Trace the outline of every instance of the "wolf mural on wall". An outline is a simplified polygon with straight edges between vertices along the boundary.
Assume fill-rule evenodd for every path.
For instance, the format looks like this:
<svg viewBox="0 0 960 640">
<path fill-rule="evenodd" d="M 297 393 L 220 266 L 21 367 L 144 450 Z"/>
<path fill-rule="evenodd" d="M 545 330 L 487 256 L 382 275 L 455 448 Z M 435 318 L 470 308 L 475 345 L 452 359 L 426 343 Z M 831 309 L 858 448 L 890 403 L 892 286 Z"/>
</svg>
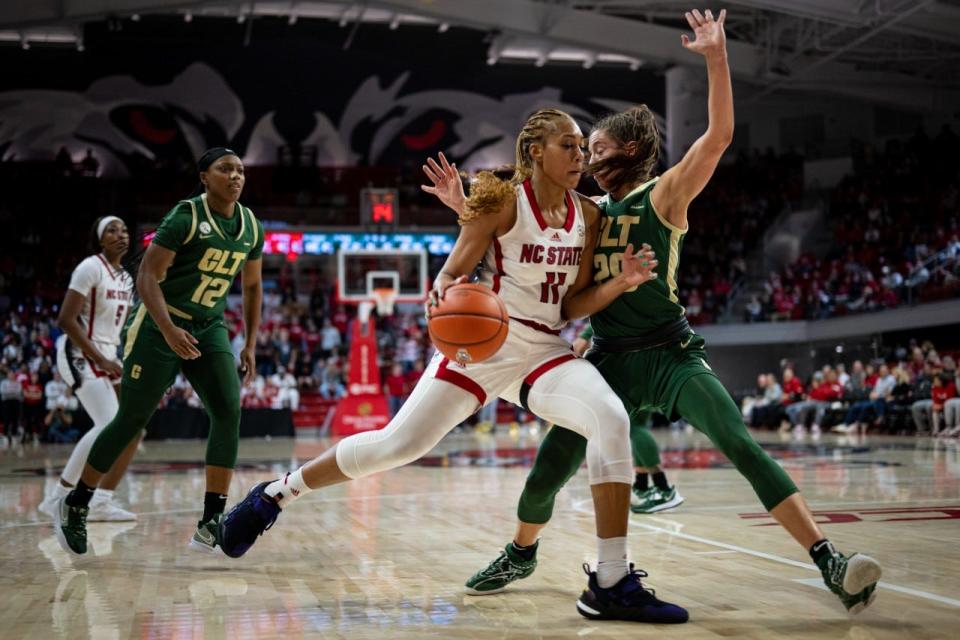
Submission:
<svg viewBox="0 0 960 640">
<path fill-rule="evenodd" d="M 135 165 L 177 162 L 188 165 L 208 147 L 226 143 L 239 151 L 247 165 L 275 164 L 281 147 L 314 147 L 319 166 L 344 166 L 419 163 L 424 156 L 443 149 L 466 170 L 512 163 L 515 137 L 528 113 L 545 106 L 566 110 L 586 126 L 601 112 L 625 109 L 630 103 L 613 98 L 591 97 L 589 108 L 564 101 L 559 88 L 550 87 L 496 97 L 465 90 L 439 89 L 403 93 L 411 72 L 403 73 L 386 87 L 375 74 L 360 80 L 335 123 L 326 112 L 301 106 L 312 114 L 313 129 L 300 140 L 292 140 L 279 131 L 276 108 L 252 118 L 245 111 L 243 102 L 219 72 L 204 63 L 193 62 L 166 84 L 147 85 L 128 75 L 107 76 L 92 83 L 86 91 L 18 90 L 0 92 L 0 160 L 50 160 L 61 146 L 75 153 L 91 147 L 100 160 L 103 175 L 123 176 Z"/>
</svg>

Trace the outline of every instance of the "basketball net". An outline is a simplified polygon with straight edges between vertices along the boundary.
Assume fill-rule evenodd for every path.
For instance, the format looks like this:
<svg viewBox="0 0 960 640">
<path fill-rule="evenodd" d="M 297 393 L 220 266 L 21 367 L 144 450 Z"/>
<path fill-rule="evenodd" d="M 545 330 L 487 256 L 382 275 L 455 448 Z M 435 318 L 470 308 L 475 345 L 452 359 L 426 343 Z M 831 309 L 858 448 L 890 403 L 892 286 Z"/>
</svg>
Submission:
<svg viewBox="0 0 960 640">
<path fill-rule="evenodd" d="M 382 318 L 393 314 L 395 301 L 398 293 L 394 288 L 376 288 L 372 290 L 373 297 L 373 301 L 364 301 L 359 304 L 358 311 L 358 316 L 361 323 L 366 325 L 373 309 L 376 308 L 378 316 Z"/>
</svg>

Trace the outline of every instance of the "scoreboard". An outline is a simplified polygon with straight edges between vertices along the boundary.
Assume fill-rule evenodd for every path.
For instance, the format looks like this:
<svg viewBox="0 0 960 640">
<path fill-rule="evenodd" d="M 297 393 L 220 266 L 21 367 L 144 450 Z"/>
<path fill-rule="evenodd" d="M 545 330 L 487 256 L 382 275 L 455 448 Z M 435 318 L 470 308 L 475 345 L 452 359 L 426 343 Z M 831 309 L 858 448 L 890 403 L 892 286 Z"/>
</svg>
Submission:
<svg viewBox="0 0 960 640">
<path fill-rule="evenodd" d="M 368 228 L 372 227 L 382 229 L 395 229 L 399 222 L 398 191 L 394 189 L 384 188 L 363 188 L 360 193 L 360 224 Z"/>
</svg>

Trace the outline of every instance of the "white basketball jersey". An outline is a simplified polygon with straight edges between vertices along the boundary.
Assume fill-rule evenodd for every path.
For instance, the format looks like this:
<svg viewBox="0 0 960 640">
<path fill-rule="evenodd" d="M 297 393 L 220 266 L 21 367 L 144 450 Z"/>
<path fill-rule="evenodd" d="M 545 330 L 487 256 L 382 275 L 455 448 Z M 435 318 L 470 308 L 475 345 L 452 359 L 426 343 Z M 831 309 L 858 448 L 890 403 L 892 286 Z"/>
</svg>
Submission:
<svg viewBox="0 0 960 640">
<path fill-rule="evenodd" d="M 133 300 L 134 285 L 131 277 L 124 269 L 116 270 L 101 253 L 86 258 L 74 269 L 68 288 L 83 295 L 85 299 L 79 321 L 90 339 L 96 343 L 117 346 L 120 342 L 120 335 Z"/>
<path fill-rule="evenodd" d="M 561 300 L 578 275 L 585 238 L 585 226 L 579 199 L 573 190 L 566 193 L 567 215 L 563 228 L 550 228 L 544 221 L 529 180 L 517 187 L 517 213 L 515 225 L 504 235 L 494 239 L 484 256 L 480 283 L 490 287 L 504 302 L 511 318 L 542 330 L 557 332 L 566 323 L 561 314 Z"/>
</svg>

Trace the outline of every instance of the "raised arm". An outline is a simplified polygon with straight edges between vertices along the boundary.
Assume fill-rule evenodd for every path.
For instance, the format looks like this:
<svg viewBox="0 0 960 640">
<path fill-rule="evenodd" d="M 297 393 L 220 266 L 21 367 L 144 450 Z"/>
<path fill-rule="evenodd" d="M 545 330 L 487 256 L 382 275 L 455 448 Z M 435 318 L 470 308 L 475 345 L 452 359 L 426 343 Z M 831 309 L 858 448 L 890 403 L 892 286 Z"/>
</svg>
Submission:
<svg viewBox="0 0 960 640">
<path fill-rule="evenodd" d="M 703 56 L 706 60 L 708 80 L 708 126 L 706 132 L 698 138 L 680 161 L 664 173 L 652 191 L 651 198 L 656 211 L 676 228 L 687 229 L 687 209 L 689 204 L 703 189 L 711 178 L 720 159 L 732 140 L 734 128 L 734 114 L 731 82 L 726 49 L 724 26 L 726 11 L 722 10 L 715 21 L 710 9 L 702 15 L 697 9 L 684 15 L 696 35 L 692 42 L 686 35 L 682 35 L 682 45 L 687 49 Z"/>
</svg>

